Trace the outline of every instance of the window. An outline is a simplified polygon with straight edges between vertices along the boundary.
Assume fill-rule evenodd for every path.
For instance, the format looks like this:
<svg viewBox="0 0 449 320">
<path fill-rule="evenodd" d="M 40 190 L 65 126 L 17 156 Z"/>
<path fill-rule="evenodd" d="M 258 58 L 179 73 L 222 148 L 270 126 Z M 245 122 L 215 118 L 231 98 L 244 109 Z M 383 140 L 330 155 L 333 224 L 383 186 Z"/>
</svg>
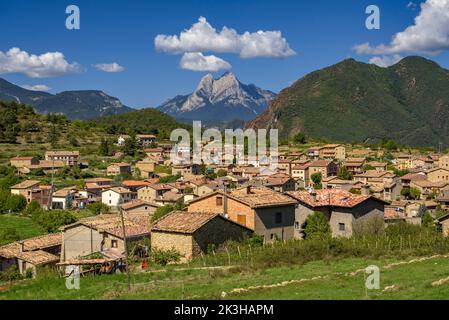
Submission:
<svg viewBox="0 0 449 320">
<path fill-rule="evenodd" d="M 114 248 L 118 248 L 118 241 L 116 240 L 111 240 L 111 247 Z"/>
<path fill-rule="evenodd" d="M 296 221 L 295 224 L 295 229 L 299 229 L 300 227 L 300 225 L 298 221 Z"/>
<path fill-rule="evenodd" d="M 345 231 L 345 224 L 344 223 L 340 223 L 338 224 L 339 228 L 339 231 Z"/>
<path fill-rule="evenodd" d="M 282 222 L 282 212 L 277 212 L 275 218 L 275 223 L 277 224 L 281 224 Z"/>
<path fill-rule="evenodd" d="M 275 234 L 270 234 L 270 238 L 271 240 L 275 240 Z"/>
<path fill-rule="evenodd" d="M 216 200 L 216 205 L 219 206 L 223 205 L 223 198 L 221 197 L 217 197 Z"/>
</svg>

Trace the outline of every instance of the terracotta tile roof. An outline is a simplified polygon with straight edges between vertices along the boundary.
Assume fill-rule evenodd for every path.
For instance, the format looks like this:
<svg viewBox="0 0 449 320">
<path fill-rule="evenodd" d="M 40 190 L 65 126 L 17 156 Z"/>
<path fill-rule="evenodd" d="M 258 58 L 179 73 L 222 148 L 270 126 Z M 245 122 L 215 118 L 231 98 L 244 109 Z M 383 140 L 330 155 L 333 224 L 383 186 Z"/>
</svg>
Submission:
<svg viewBox="0 0 449 320">
<path fill-rule="evenodd" d="M 208 222 L 220 215 L 215 213 L 207 213 L 189 212 L 177 211 L 169 214 L 165 216 L 160 219 L 152 226 L 151 230 L 152 232 L 157 231 L 171 232 L 191 234 L 198 230 Z"/>
<path fill-rule="evenodd" d="M 85 185 L 86 189 L 101 189 L 104 187 L 102 186 L 101 186 L 96 183 L 86 183 Z"/>
<path fill-rule="evenodd" d="M 276 174 L 266 178 L 267 182 L 266 186 L 267 185 L 272 186 L 276 186 L 283 185 L 288 182 L 292 179 L 289 175 L 283 174 Z"/>
<path fill-rule="evenodd" d="M 36 237 L 27 239 L 20 242 L 16 242 L 0 247 L 0 256 L 4 257 L 9 258 L 16 256 L 20 253 L 20 243 L 22 242 L 24 245 L 24 251 L 30 251 L 52 247 L 56 246 L 61 245 L 62 241 L 62 237 L 61 233 L 56 233 L 54 234 L 50 234 Z"/>
<path fill-rule="evenodd" d="M 136 208 L 142 206 L 146 206 L 159 207 L 156 204 L 140 200 L 137 200 L 129 202 L 119 205 L 123 210 L 127 210 Z"/>
<path fill-rule="evenodd" d="M 106 190 L 105 189 L 105 193 L 107 191 L 112 191 L 117 193 L 122 194 L 132 193 L 129 189 L 120 187 L 112 187 L 114 188 L 110 188 Z"/>
<path fill-rule="evenodd" d="M 31 160 L 35 158 L 33 157 L 29 156 L 31 157 L 14 157 L 9 160 L 19 160 L 17 161 L 24 160 Z"/>
<path fill-rule="evenodd" d="M 358 195 L 353 194 L 349 192 L 343 190 L 329 189 L 323 190 L 315 190 L 316 196 L 316 200 L 314 200 L 312 194 L 307 191 L 299 191 L 287 192 L 287 194 L 300 202 L 304 203 L 312 207 L 323 207 L 327 206 L 352 208 L 367 200 L 371 198 L 370 196 Z"/>
<path fill-rule="evenodd" d="M 37 166 L 37 167 L 44 168 L 61 168 L 66 166 L 66 164 L 64 161 L 60 160 L 53 161 L 51 160 L 40 160 L 38 165 Z"/>
<path fill-rule="evenodd" d="M 232 191 L 228 194 L 232 197 L 248 205 L 253 208 L 269 207 L 274 206 L 286 205 L 290 205 L 296 203 L 291 198 L 283 194 L 264 187 L 250 187 L 248 191 L 248 187 L 244 187 Z"/>
<path fill-rule="evenodd" d="M 77 222 L 67 226 L 62 227 L 61 230 L 65 230 L 79 225 L 83 225 L 94 229 L 100 232 L 104 232 L 115 235 L 122 238 L 122 228 L 121 219 L 119 214 L 105 214 L 83 219 Z M 140 235 L 144 235 L 149 233 L 150 226 L 150 222 L 148 214 L 125 214 L 124 217 L 125 230 L 127 237 L 131 237 Z"/>
<path fill-rule="evenodd" d="M 154 148 L 144 149 L 144 152 L 149 153 L 160 153 L 164 151 L 164 149 L 159 147 L 158 148 Z"/>
<path fill-rule="evenodd" d="M 27 189 L 38 186 L 40 183 L 40 181 L 32 180 L 27 180 L 25 181 L 24 181 L 11 187 L 11 189 Z"/>
<path fill-rule="evenodd" d="M 412 182 L 413 184 L 423 188 L 442 188 L 448 185 L 449 185 L 449 182 L 441 181 L 436 182 L 432 182 L 427 180 L 416 180 Z"/>
<path fill-rule="evenodd" d="M 108 168 L 111 167 L 115 166 L 120 167 L 128 167 L 132 165 L 128 163 L 120 162 L 122 163 L 113 163 L 108 166 Z"/>
<path fill-rule="evenodd" d="M 427 180 L 427 179 L 426 175 L 422 174 L 413 173 L 409 173 L 401 177 L 401 180 L 408 180 L 412 181 L 423 180 Z"/>
<path fill-rule="evenodd" d="M 326 167 L 333 162 L 326 160 L 316 160 L 311 162 L 307 165 L 310 167 Z"/>
<path fill-rule="evenodd" d="M 84 180 L 88 183 L 92 183 L 105 182 L 111 182 L 114 180 L 109 178 L 103 178 L 100 177 L 96 178 L 92 178 Z"/>
<path fill-rule="evenodd" d="M 150 183 L 145 181 L 129 180 L 124 180 L 123 182 L 122 180 L 122 185 L 126 187 L 136 187 L 149 185 Z"/>
<path fill-rule="evenodd" d="M 157 198 L 156 200 L 162 201 L 175 202 L 179 200 L 183 197 L 183 194 L 179 193 L 177 193 L 170 191 L 166 191 L 162 196 Z"/>
<path fill-rule="evenodd" d="M 18 254 L 17 257 L 18 258 L 34 265 L 38 265 L 47 264 L 53 262 L 57 262 L 61 259 L 57 256 L 42 250 L 38 250 L 36 251 L 26 251 Z"/>
<path fill-rule="evenodd" d="M 46 154 L 48 156 L 79 156 L 79 151 L 47 151 Z"/>
</svg>

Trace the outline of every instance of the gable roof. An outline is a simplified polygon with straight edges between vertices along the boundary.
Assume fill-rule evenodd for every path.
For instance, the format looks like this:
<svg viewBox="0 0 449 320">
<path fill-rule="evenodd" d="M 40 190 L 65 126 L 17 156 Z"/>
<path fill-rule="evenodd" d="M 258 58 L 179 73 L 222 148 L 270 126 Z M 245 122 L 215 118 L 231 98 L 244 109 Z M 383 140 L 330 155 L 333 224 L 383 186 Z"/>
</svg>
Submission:
<svg viewBox="0 0 449 320">
<path fill-rule="evenodd" d="M 137 200 L 133 201 L 121 204 L 120 207 L 124 210 L 128 210 L 137 208 L 143 206 L 159 207 L 157 204 L 145 201 L 140 200 Z"/>
<path fill-rule="evenodd" d="M 325 189 L 323 190 L 315 190 L 316 195 L 316 199 L 314 199 L 313 195 L 307 191 L 297 191 L 287 192 L 288 195 L 302 203 L 303 203 L 311 207 L 325 207 L 327 206 L 352 208 L 360 204 L 369 199 L 373 199 L 385 203 L 384 201 L 370 196 L 358 195 L 353 194 L 349 192 L 343 190 L 331 189 Z"/>
<path fill-rule="evenodd" d="M 32 180 L 26 180 L 22 182 L 11 187 L 9 188 L 12 189 L 27 189 L 36 186 L 40 184 L 40 181 Z"/>
</svg>

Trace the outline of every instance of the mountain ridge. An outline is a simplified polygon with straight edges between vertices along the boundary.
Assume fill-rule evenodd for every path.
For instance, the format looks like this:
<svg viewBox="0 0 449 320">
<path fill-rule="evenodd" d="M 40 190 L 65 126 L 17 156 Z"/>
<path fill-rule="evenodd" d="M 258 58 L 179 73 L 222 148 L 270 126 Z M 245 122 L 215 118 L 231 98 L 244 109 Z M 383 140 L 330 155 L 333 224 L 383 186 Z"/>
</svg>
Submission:
<svg viewBox="0 0 449 320">
<path fill-rule="evenodd" d="M 417 56 L 410 56 L 387 68 L 347 59 L 336 64 L 308 74 L 298 80 L 289 87 L 281 91 L 271 103 L 266 111 L 246 124 L 246 128 L 276 128 L 280 130 L 280 138 L 285 139 L 292 138 L 296 133 L 301 132 L 312 138 L 343 142 L 359 142 L 389 138 L 393 139 L 400 143 L 412 146 L 420 146 L 437 145 L 440 141 L 449 146 L 449 126 L 444 119 L 449 119 L 449 71 L 440 67 L 436 62 Z"/>
<path fill-rule="evenodd" d="M 220 121 L 224 122 L 236 120 L 249 120 L 264 111 L 268 105 L 268 102 L 276 96 L 273 92 L 259 88 L 253 84 L 247 85 L 240 82 L 233 73 L 225 72 L 220 78 L 216 79 L 210 74 L 205 75 L 199 82 L 196 88 L 191 94 L 185 95 L 178 95 L 173 98 L 168 100 L 161 105 L 157 109 L 172 116 L 186 120 Z"/>
<path fill-rule="evenodd" d="M 55 94 L 51 94 L 46 92 L 29 90 L 11 83 L 4 79 L 0 78 L 0 100 L 7 101 L 14 101 L 32 106 L 38 113 L 46 114 L 49 113 L 63 113 L 70 119 L 89 119 L 97 117 L 124 113 L 135 109 L 123 105 L 119 99 L 108 95 L 100 90 L 81 90 L 65 91 Z"/>
</svg>

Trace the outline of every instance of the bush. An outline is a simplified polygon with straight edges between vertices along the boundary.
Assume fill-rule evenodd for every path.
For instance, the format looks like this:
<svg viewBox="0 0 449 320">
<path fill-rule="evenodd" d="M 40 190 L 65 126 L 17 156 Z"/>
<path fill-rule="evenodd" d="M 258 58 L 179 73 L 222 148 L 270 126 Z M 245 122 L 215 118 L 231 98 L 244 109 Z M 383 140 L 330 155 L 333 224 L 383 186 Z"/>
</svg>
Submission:
<svg viewBox="0 0 449 320">
<path fill-rule="evenodd" d="M 354 236 L 379 236 L 385 234 L 385 224 L 384 219 L 382 215 L 372 215 L 374 216 L 364 217 L 357 220 L 353 223 L 353 230 Z"/>
<path fill-rule="evenodd" d="M 179 262 L 181 257 L 180 253 L 173 248 L 169 250 L 163 250 L 155 249 L 157 250 L 152 250 L 151 255 L 152 258 L 155 263 L 164 266 L 168 264 L 169 263 L 174 263 Z"/>
<path fill-rule="evenodd" d="M 31 216 L 35 213 L 42 210 L 41 209 L 40 204 L 35 200 L 34 200 L 30 202 L 25 210 L 25 215 L 27 215 Z"/>
<path fill-rule="evenodd" d="M 332 233 L 330 225 L 325 215 L 321 212 L 317 211 L 307 217 L 305 224 L 304 231 L 306 239 L 327 239 L 331 237 Z"/>
<path fill-rule="evenodd" d="M 175 210 L 175 207 L 172 205 L 164 205 L 164 206 L 157 208 L 153 215 L 151 219 L 151 222 L 154 222 L 159 219 L 171 212 Z"/>
<path fill-rule="evenodd" d="M 106 214 L 110 213 L 110 209 L 106 204 L 97 202 L 97 203 L 88 204 L 87 207 L 87 209 L 96 215 L 102 214 Z"/>
<path fill-rule="evenodd" d="M 11 194 L 8 198 L 5 203 L 5 207 L 6 211 L 8 211 L 16 213 L 20 212 L 26 208 L 27 204 L 26 198 L 24 196 L 20 195 Z"/>
<path fill-rule="evenodd" d="M 3 282 L 9 281 L 22 280 L 23 278 L 23 277 L 20 273 L 16 265 L 13 265 L 6 270 L 2 272 L 0 272 L 0 281 Z"/>
<path fill-rule="evenodd" d="M 54 210 L 50 211 L 42 211 L 35 213 L 32 217 L 33 220 L 44 228 L 47 232 L 52 233 L 57 232 L 60 227 L 66 225 L 73 223 L 77 221 L 77 219 L 71 212 L 63 210 Z"/>
</svg>

